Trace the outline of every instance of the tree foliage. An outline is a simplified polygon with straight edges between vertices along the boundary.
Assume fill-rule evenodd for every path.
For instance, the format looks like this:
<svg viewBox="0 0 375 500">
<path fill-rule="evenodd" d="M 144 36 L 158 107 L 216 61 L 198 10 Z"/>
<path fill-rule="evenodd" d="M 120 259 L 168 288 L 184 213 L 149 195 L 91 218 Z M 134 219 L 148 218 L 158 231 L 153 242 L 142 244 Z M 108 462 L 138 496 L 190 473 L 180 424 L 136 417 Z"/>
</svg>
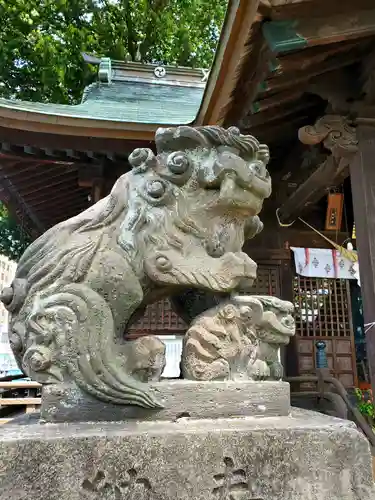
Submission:
<svg viewBox="0 0 375 500">
<path fill-rule="evenodd" d="M 204 68 L 209 68 L 213 59 L 225 14 L 228 0 L 0 0 L 0 97 L 43 102 L 74 104 L 80 101 L 84 87 L 92 82 L 95 77 L 95 68 L 83 63 L 82 52 L 108 57 L 117 60 L 128 60 Z M 0 252 L 13 259 L 18 259 L 28 242 L 4 206 L 0 204 Z"/>
<path fill-rule="evenodd" d="M 4 204 L 0 202 L 0 254 L 5 255 L 12 260 L 17 261 L 25 250 L 30 242 L 30 240 L 28 236 L 16 222 L 14 218 L 9 214 L 8 210 Z"/>
<path fill-rule="evenodd" d="M 92 81 L 94 70 L 83 63 L 81 53 L 86 52 L 119 60 L 139 60 L 143 62 L 152 62 L 174 64 L 181 66 L 208 68 L 212 61 L 227 6 L 227 0 L 11 0 L 0 0 L 0 95 L 25 100 L 61 103 L 78 103 L 84 86 Z"/>
</svg>

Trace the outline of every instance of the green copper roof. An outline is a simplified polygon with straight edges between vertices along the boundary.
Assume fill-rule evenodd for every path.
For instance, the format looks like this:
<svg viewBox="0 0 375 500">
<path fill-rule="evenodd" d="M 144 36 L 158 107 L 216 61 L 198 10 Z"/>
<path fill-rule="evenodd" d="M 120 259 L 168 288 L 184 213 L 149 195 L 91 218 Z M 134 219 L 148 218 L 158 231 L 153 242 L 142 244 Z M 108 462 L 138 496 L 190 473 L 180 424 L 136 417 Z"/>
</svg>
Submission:
<svg viewBox="0 0 375 500">
<path fill-rule="evenodd" d="M 85 89 L 82 103 L 78 105 L 68 105 L 48 104 L 4 99 L 0 99 L 0 108 L 7 108 L 27 112 L 33 112 L 66 117 L 148 124 L 167 124 L 172 125 L 187 124 L 193 122 L 199 110 L 203 96 L 205 86 L 200 72 L 195 70 L 188 70 L 182 71 L 178 67 L 174 72 L 166 70 L 169 78 L 157 78 L 154 73 L 155 66 L 130 64 L 131 68 L 113 71 L 105 58 L 105 65 L 99 72 L 99 81 Z"/>
<path fill-rule="evenodd" d="M 200 107 L 205 87 L 183 86 L 158 83 L 150 83 L 139 81 L 128 81 L 126 82 L 114 82 L 107 85 L 99 84 L 92 89 L 85 102 L 77 107 L 82 112 L 91 113 L 95 110 L 105 119 L 114 119 L 121 121 L 140 123 L 183 124 L 191 123 L 195 119 Z"/>
</svg>

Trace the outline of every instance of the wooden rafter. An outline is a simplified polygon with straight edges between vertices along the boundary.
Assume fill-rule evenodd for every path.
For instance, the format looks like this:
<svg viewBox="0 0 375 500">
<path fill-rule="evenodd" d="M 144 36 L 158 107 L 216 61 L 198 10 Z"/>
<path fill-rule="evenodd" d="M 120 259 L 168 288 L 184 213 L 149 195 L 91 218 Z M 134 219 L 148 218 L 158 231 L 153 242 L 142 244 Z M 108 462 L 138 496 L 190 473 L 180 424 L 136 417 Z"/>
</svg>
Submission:
<svg viewBox="0 0 375 500">
<path fill-rule="evenodd" d="M 47 196 L 42 193 L 30 196 L 22 194 L 26 202 L 31 205 L 35 208 L 40 205 L 44 204 L 46 206 L 53 203 L 57 200 L 65 197 L 68 199 L 76 196 L 77 195 L 84 194 L 87 196 L 85 191 L 76 184 L 67 182 L 64 186 L 60 186 L 57 190 L 53 186 L 49 186 L 49 191 Z"/>
<path fill-rule="evenodd" d="M 77 176 L 76 171 L 73 170 L 69 172 L 61 172 L 52 176 L 48 176 L 48 180 L 43 181 L 43 177 L 38 183 L 27 184 L 28 188 L 26 189 L 22 189 L 22 195 L 28 198 L 32 195 L 45 191 L 46 188 L 55 188 L 58 186 L 66 184 L 67 182 L 71 182 L 72 180 L 76 180 Z"/>
<path fill-rule="evenodd" d="M 74 200 L 87 199 L 87 195 L 86 191 L 78 187 L 66 186 L 63 190 L 59 190 L 55 192 L 51 191 L 51 196 L 47 197 L 40 197 L 33 200 L 29 202 L 32 206 L 34 210 L 39 210 L 39 207 L 43 207 L 43 209 L 47 209 L 54 206 L 61 201 L 62 202 L 70 203 Z"/>
<path fill-rule="evenodd" d="M 270 107 L 262 112 L 258 112 L 247 116 L 242 125 L 245 130 L 252 130 L 262 126 L 271 127 L 280 125 L 285 127 L 291 119 L 292 115 L 296 116 L 300 113 L 304 113 L 308 112 L 310 108 L 316 107 L 320 101 L 316 96 L 308 96 L 293 102 L 285 103 L 280 100 L 279 103 L 273 107 Z"/>
<path fill-rule="evenodd" d="M 358 41 L 354 40 L 350 40 L 348 41 L 344 41 L 338 44 L 337 43 L 333 43 L 323 46 L 307 47 L 300 51 L 294 53 L 282 54 L 278 56 L 279 70 L 280 74 L 290 73 L 305 71 L 311 71 L 312 68 L 317 68 L 322 64 L 330 60 L 335 57 L 340 57 L 341 54 L 349 54 L 359 49 Z"/>
<path fill-rule="evenodd" d="M 263 26 L 264 35 L 272 51 L 277 54 L 282 53 L 301 48 L 340 42 L 353 39 L 357 39 L 375 35 L 375 12 L 374 7 L 361 10 L 356 7 L 350 11 L 343 13 L 341 10 L 331 16 L 327 16 L 321 15 L 317 10 L 313 17 L 303 18 L 289 18 L 289 20 L 273 21 L 269 21 Z"/>
<path fill-rule="evenodd" d="M 55 224 L 59 221 L 64 220 L 77 214 L 85 209 L 89 207 L 88 201 L 80 200 L 72 203 L 64 202 L 56 202 L 53 206 L 49 207 L 48 211 L 42 210 L 36 212 L 45 223 L 49 227 Z"/>
<path fill-rule="evenodd" d="M 8 207 L 12 214 L 19 220 L 19 212 L 22 212 L 23 218 L 27 218 L 29 223 L 25 224 L 29 228 L 28 232 L 32 233 L 32 228 L 33 228 L 40 233 L 44 231 L 45 227 L 41 220 L 28 204 L 24 200 L 12 182 L 4 175 L 1 176 L 1 183 L 4 190 L 4 196 L 3 200 Z"/>
<path fill-rule="evenodd" d="M 357 0 L 354 4 L 353 0 L 295 0 L 263 0 L 264 4 L 263 10 L 268 7 L 268 10 L 266 11 L 269 17 L 275 20 L 293 19 L 300 18 L 310 18 L 316 16 L 318 12 L 321 17 L 325 17 L 334 15 L 339 11 L 347 14 L 353 12 L 353 9 L 364 9 L 373 7 L 373 0 Z"/>
<path fill-rule="evenodd" d="M 230 0 L 228 7 L 226 18 L 210 75 L 200 110 L 195 123 L 198 125 L 211 124 L 219 124 L 223 122 L 225 118 L 225 112 L 228 108 L 232 99 L 232 93 L 236 85 L 240 75 L 241 67 L 246 57 L 248 41 L 251 33 L 251 28 L 256 19 L 259 0 Z"/>
<path fill-rule="evenodd" d="M 375 208 L 374 188 L 375 182 L 375 171 L 373 167 L 375 152 L 375 128 L 360 125 L 357 129 L 358 151 L 350 165 L 350 172 L 354 214 L 356 225 L 356 233 L 358 249 L 360 260 L 361 292 L 363 300 L 363 305 L 366 341 L 367 356 L 371 378 L 372 388 L 375 391 L 375 337 L 374 318 L 375 296 L 375 268 L 374 264 L 375 246 L 375 220 L 374 216 Z"/>
<path fill-rule="evenodd" d="M 73 165 L 67 167 L 56 164 L 52 164 L 48 166 L 38 164 L 37 162 L 33 164 L 29 164 L 27 167 L 18 169 L 16 168 L 10 168 L 2 169 L 6 174 L 9 179 L 14 179 L 20 189 L 32 187 L 46 181 L 55 177 L 61 174 L 69 175 L 70 174 L 77 171 L 77 167 Z"/>
<path fill-rule="evenodd" d="M 301 66 L 292 73 L 283 74 L 276 78 L 271 78 L 265 82 L 264 87 L 258 94 L 258 98 L 261 98 L 265 92 L 270 93 L 280 92 L 297 86 L 303 90 L 306 90 L 310 81 L 322 74 L 331 72 L 355 63 L 359 60 L 360 55 L 354 52 L 353 55 L 343 54 L 335 58 L 326 60 L 315 65 L 311 65 L 308 69 L 301 69 Z"/>
<path fill-rule="evenodd" d="M 261 32 L 261 22 L 253 24 L 249 43 L 247 47 L 247 54 L 240 71 L 241 76 L 237 83 L 237 92 L 233 95 L 229 106 L 225 114 L 224 126 L 228 125 L 238 124 L 241 126 L 243 119 L 248 112 L 259 91 L 259 83 L 265 80 L 270 71 L 270 66 L 269 61 L 272 56 Z"/>
</svg>

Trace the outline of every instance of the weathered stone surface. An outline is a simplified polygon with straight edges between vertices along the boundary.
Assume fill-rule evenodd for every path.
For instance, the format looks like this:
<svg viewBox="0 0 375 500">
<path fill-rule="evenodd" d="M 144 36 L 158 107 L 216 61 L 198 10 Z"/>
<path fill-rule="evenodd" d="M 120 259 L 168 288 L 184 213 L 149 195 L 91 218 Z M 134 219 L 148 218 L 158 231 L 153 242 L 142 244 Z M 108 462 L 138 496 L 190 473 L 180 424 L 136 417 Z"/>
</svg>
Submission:
<svg viewBox="0 0 375 500">
<path fill-rule="evenodd" d="M 280 380 L 283 375 L 283 368 L 279 360 L 280 347 L 288 344 L 290 339 L 295 333 L 295 322 L 292 314 L 294 307 L 292 303 L 270 296 L 232 295 L 232 297 L 224 300 L 218 305 L 204 312 L 194 319 L 184 338 L 181 367 L 184 378 L 194 380 L 269 380 Z"/>
<path fill-rule="evenodd" d="M 3 292 L 0 298 L 11 314 L 9 329 L 11 344 L 19 365 L 32 379 L 44 384 L 60 384 L 63 392 L 65 384 L 72 384 L 103 402 L 154 409 L 161 406 L 146 382 L 158 380 L 164 364 L 164 348 L 159 340 L 150 338 L 133 342 L 124 340 L 124 329 L 147 304 L 164 297 L 181 293 L 192 288 L 215 293 L 230 293 L 246 281 L 249 286 L 256 277 L 256 264 L 242 249 L 245 238 L 261 230 L 262 225 L 258 218 L 264 199 L 271 194 L 271 181 L 267 168 L 270 151 L 253 137 L 243 135 L 235 128 L 181 126 L 176 128 L 157 130 L 155 137 L 157 154 L 146 148 L 136 150 L 128 157 L 132 170 L 119 178 L 109 195 L 82 213 L 52 228 L 30 245 L 19 261 L 15 278 L 11 286 Z"/>
<path fill-rule="evenodd" d="M 294 411 L 290 417 L 205 420 L 197 421 L 186 419 L 175 422 L 68 424 L 54 424 L 3 427 L 0 445 L 0 500 L 253 500 L 372 500 L 374 495 L 369 444 L 351 423 L 308 412 Z"/>
<path fill-rule="evenodd" d="M 128 419 L 151 420 L 174 420 L 182 416 L 188 416 L 196 419 L 201 418 L 218 418 L 252 416 L 285 416 L 289 414 L 290 408 L 290 393 L 289 384 L 281 382 L 266 382 L 262 383 L 250 381 L 204 382 L 178 380 L 176 381 L 165 381 L 158 383 L 150 383 L 150 391 L 161 401 L 163 408 L 154 410 L 137 408 L 131 406 L 115 405 L 101 402 L 76 388 L 49 385 L 44 387 L 41 411 L 41 419 L 50 422 L 79 421 L 119 421 Z"/>
<path fill-rule="evenodd" d="M 262 304 L 258 301 L 248 297 L 239 297 L 240 301 L 233 299 L 226 301 L 202 314 L 195 319 L 185 335 L 183 345 L 181 367 L 184 378 L 194 380 L 249 380 L 248 366 L 253 364 L 256 357 L 257 347 L 257 340 L 255 334 L 255 323 L 260 320 L 263 315 Z"/>
<path fill-rule="evenodd" d="M 253 300 L 259 300 L 263 307 L 263 314 L 259 321 L 255 323 L 256 335 L 258 342 L 258 346 L 255 363 L 250 368 L 250 375 L 254 380 L 263 379 L 280 380 L 283 376 L 283 367 L 280 361 L 280 348 L 288 344 L 291 337 L 295 335 L 296 329 L 295 322 L 293 317 L 294 307 L 292 303 L 280 299 L 272 296 L 253 296 Z"/>
</svg>

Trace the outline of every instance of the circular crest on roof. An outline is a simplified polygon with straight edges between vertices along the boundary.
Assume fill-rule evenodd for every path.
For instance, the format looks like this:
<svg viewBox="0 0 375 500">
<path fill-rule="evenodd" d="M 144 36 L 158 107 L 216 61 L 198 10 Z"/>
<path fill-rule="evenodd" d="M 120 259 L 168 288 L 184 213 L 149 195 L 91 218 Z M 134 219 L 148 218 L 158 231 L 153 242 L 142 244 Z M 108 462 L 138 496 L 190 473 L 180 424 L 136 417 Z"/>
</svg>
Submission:
<svg viewBox="0 0 375 500">
<path fill-rule="evenodd" d="M 162 78 L 166 76 L 166 71 L 165 67 L 161 66 L 159 66 L 154 69 L 154 73 L 157 78 Z"/>
</svg>

